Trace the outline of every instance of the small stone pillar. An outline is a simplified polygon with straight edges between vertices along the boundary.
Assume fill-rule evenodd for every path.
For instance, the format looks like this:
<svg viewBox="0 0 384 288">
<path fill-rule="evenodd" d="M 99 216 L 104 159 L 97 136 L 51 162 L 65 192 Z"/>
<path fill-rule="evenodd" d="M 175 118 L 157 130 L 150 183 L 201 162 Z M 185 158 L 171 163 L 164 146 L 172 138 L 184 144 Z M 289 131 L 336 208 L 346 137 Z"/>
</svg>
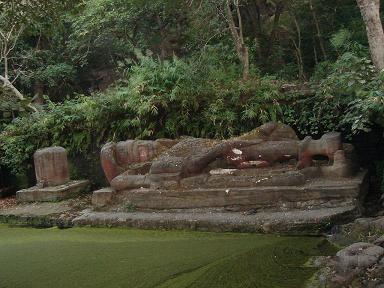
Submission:
<svg viewBox="0 0 384 288">
<path fill-rule="evenodd" d="M 16 197 L 19 202 L 51 201 L 58 201 L 73 197 L 83 191 L 88 190 L 89 182 L 88 180 L 70 180 L 67 152 L 63 147 L 49 147 L 43 149 L 37 150 L 34 155 L 34 160 L 36 179 L 37 181 L 36 186 L 18 191 L 17 190 Z"/>
<path fill-rule="evenodd" d="M 64 148 L 60 147 L 50 147 L 35 151 L 34 158 L 35 172 L 36 174 L 37 186 L 42 187 L 50 187 L 57 186 L 68 183 L 70 181 L 69 170 L 68 165 L 67 152 Z"/>
</svg>

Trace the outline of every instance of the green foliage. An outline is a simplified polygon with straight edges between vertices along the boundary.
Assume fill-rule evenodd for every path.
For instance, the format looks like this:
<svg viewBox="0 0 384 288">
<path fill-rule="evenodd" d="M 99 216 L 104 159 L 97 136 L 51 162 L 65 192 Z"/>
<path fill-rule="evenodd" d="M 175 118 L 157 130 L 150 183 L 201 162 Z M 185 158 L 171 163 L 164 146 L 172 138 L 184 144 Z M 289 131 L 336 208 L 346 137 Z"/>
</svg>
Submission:
<svg viewBox="0 0 384 288">
<path fill-rule="evenodd" d="M 0 86 L 0 131 L 15 118 L 18 116 L 23 116 L 28 115 L 28 110 L 27 106 L 30 102 L 27 98 L 23 101 L 14 101 L 14 93 L 10 89 L 6 87 Z"/>
<path fill-rule="evenodd" d="M 226 65 L 218 66 L 217 64 L 205 65 L 210 62 L 205 58 L 188 63 L 177 58 L 167 61 L 160 62 L 148 57 L 143 57 L 139 65 L 128 69 L 127 73 L 131 76 L 106 92 L 87 97 L 79 95 L 76 99 L 70 99 L 60 104 L 50 103 L 44 112 L 17 119 L 10 124 L 0 136 L 2 155 L 2 164 L 7 166 L 16 173 L 27 168 L 33 152 L 38 148 L 53 145 L 60 145 L 67 148 L 72 154 L 81 153 L 86 154 L 110 140 L 121 140 L 138 138 L 143 139 L 167 137 L 173 138 L 188 135 L 199 137 L 213 137 L 217 138 L 230 137 L 252 129 L 266 121 L 280 118 L 281 110 L 279 103 L 278 87 L 275 81 L 269 78 L 259 78 L 255 76 L 247 82 L 239 82 L 239 67 Z"/>
<path fill-rule="evenodd" d="M 182 41 L 182 33 L 176 24 L 177 22 L 182 25 L 180 10 L 181 3 L 168 0 L 145 1 L 143 0 L 90 0 L 83 2 L 81 13 L 74 18 L 72 23 L 73 31 L 71 34 L 69 45 L 73 52 L 74 60 L 82 65 L 88 65 L 115 66 L 116 61 L 124 61 L 135 62 L 137 59 L 134 51 L 145 51 L 149 50 L 156 51 L 162 50 L 168 56 L 173 47 L 169 42 L 171 38 L 179 37 L 178 41 Z"/>
<path fill-rule="evenodd" d="M 248 131 L 270 120 L 282 121 L 293 126 L 302 135 L 319 135 L 330 130 L 342 130 L 346 136 L 369 130 L 372 123 L 384 126 L 383 75 L 376 75 L 368 56 L 366 34 L 359 10 L 354 0 L 337 1 L 330 7 L 325 0 L 312 0 L 313 8 L 312 12 L 308 1 L 291 1 L 289 5 L 283 5 L 285 1 L 242 1 L 241 10 L 244 40 L 249 49 L 251 71 L 249 80 L 240 82 L 241 68 L 225 14 L 224 0 L 195 1 L 147 0 L 58 0 L 0 1 L 0 22 L 3 31 L 21 31 L 12 36 L 18 40 L 9 58 L 9 75 L 15 86 L 29 99 L 36 94 L 49 96 L 47 103 L 39 114 L 25 115 L 25 103 L 16 102 L 7 91 L 0 91 L 0 130 L 6 128 L 0 135 L 1 156 L 0 162 L 16 172 L 27 169 L 33 152 L 38 148 L 51 145 L 63 145 L 73 154 L 89 155 L 106 142 L 134 138 L 147 139 L 163 137 L 175 138 L 184 135 L 199 137 L 226 138 Z M 300 92 L 288 95 L 278 92 L 281 79 L 292 82 L 308 79 L 315 95 L 304 95 Z M 106 91 L 98 92 L 117 79 L 121 79 Z M 85 95 L 91 91 L 98 91 L 92 95 Z"/>
<path fill-rule="evenodd" d="M 68 27 L 66 27 L 67 16 L 73 13 L 74 7 L 78 1 L 76 0 L 35 0 L 23 1 L 9 0 L 11 1 L 0 2 L 0 29 L 1 35 L 9 35 L 0 39 L 1 44 L 4 51 L 0 60 L 0 73 L 5 74 L 6 69 L 8 69 L 8 78 L 26 98 L 31 98 L 36 94 L 47 94 L 49 92 L 64 96 L 71 94 L 74 89 L 68 89 L 68 84 L 75 79 L 76 69 L 71 61 L 66 48 L 66 44 L 68 36 Z M 9 47 L 6 53 L 5 47 Z M 7 68 L 6 63 L 5 59 L 7 59 Z"/>
<path fill-rule="evenodd" d="M 296 105 L 284 108 L 284 120 L 298 129 L 301 134 L 311 134 L 318 135 L 325 132 L 335 130 L 344 131 L 346 136 L 369 130 L 372 123 L 383 125 L 384 100 L 383 96 L 383 75 L 377 75 L 371 62 L 368 58 L 359 56 L 350 52 L 346 52 L 334 64 L 326 63 L 327 76 L 317 82 L 315 78 L 313 83 L 312 83 L 315 95 L 303 99 L 300 95 L 292 95 Z"/>
<path fill-rule="evenodd" d="M 334 48 L 338 50 L 343 49 L 350 50 L 349 44 L 351 43 L 350 40 L 352 36 L 352 34 L 349 30 L 345 29 L 341 29 L 331 37 L 330 41 Z"/>
<path fill-rule="evenodd" d="M 291 125 L 302 135 L 317 135 L 334 130 L 343 131 L 347 136 L 360 131 L 367 131 L 373 122 L 383 125 L 383 75 L 377 76 L 371 63 L 367 58 L 357 56 L 349 52 L 342 55 L 336 63 L 329 65 L 327 77 L 317 82 L 312 83 L 315 94 L 310 96 L 300 94 L 284 95 L 279 92 L 279 82 L 271 77 L 259 78 L 256 73 L 247 81 L 239 81 L 240 67 L 225 59 L 218 59 L 209 52 L 189 62 L 175 57 L 171 60 L 158 61 L 146 56 L 141 56 L 139 65 L 126 68 L 125 74 L 129 76 L 103 93 L 87 96 L 80 95 L 76 98 L 67 100 L 60 104 L 51 102 L 44 112 L 16 119 L 0 135 L 2 154 L 1 162 L 16 173 L 26 169 L 34 151 L 39 148 L 52 145 L 60 145 L 65 147 L 73 154 L 87 154 L 99 148 L 104 142 L 131 139 L 177 138 L 183 135 L 213 138 L 228 138 L 248 131 L 268 121 L 281 121 Z"/>
</svg>

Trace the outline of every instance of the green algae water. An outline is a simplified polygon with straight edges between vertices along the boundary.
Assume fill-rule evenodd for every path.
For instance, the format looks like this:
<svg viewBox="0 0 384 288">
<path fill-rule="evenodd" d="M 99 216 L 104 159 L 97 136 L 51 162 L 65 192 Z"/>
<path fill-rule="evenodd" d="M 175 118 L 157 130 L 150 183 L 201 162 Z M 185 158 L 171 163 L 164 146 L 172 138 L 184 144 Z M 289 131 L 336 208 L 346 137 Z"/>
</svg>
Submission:
<svg viewBox="0 0 384 288">
<path fill-rule="evenodd" d="M 315 269 L 304 265 L 311 255 L 328 255 L 335 250 L 323 238 L 309 237 L 284 237 L 265 235 L 225 233 L 225 234 L 194 232 L 164 231 L 149 231 L 125 229 L 111 229 L 75 228 L 62 230 L 56 228 L 44 229 L 0 227 L 0 288 L 14 288 L 105 287 L 134 287 L 147 288 L 151 287 L 198 288 L 205 287 L 213 288 L 240 287 L 244 288 L 303 287 L 303 283 L 313 275 Z"/>
</svg>

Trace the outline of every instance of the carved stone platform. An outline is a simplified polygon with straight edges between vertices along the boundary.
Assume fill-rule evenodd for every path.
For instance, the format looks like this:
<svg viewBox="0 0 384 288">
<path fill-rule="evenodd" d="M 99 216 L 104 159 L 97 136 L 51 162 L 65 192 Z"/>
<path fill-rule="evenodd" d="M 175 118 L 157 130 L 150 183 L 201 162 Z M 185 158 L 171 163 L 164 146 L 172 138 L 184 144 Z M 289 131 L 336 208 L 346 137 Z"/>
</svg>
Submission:
<svg viewBox="0 0 384 288">
<path fill-rule="evenodd" d="M 31 202 L 40 201 L 44 202 L 53 201 L 58 201 L 63 200 L 69 198 L 86 189 L 89 184 L 89 180 L 81 180 L 77 181 L 71 181 L 64 184 L 58 186 L 48 187 L 42 187 L 36 186 L 26 189 L 18 191 L 16 194 L 17 201 L 22 202 Z"/>
<path fill-rule="evenodd" d="M 225 140 L 206 139 L 189 137 L 183 137 L 179 139 L 131 140 L 105 144 L 101 151 L 101 162 L 106 177 L 112 187 L 93 192 L 92 204 L 97 207 L 119 205 L 136 208 L 140 210 L 219 209 L 234 211 L 269 211 L 309 210 L 336 207 L 354 206 L 358 210 L 366 191 L 366 172 L 360 169 L 356 161 L 353 146 L 342 142 L 342 133 L 334 132 L 325 133 L 320 139 L 314 139 L 309 136 L 300 141 L 292 128 L 281 123 L 269 122 L 241 136 Z"/>
<path fill-rule="evenodd" d="M 129 203 L 137 208 L 144 209 L 153 209 L 157 210 L 170 209 L 209 208 L 224 207 L 239 210 L 255 209 L 272 210 L 309 209 L 324 207 L 335 207 L 347 205 L 354 205 L 358 207 L 362 197 L 365 195 L 366 189 L 365 180 L 366 172 L 362 171 L 352 178 L 344 179 L 324 179 L 324 178 L 309 180 L 303 185 L 297 186 L 265 186 L 222 188 L 210 188 L 204 187 L 192 189 L 152 189 L 144 188 L 131 190 L 115 191 L 113 189 L 107 188 L 94 192 L 92 201 L 94 205 L 99 207 L 116 203 Z"/>
</svg>

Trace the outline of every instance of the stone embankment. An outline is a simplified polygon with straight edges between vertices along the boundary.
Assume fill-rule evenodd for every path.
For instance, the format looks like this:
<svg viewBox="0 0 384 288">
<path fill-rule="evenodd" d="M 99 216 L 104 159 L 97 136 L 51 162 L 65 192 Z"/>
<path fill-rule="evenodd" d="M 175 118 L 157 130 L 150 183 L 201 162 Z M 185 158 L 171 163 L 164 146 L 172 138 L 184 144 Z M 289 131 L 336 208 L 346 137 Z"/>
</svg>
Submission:
<svg viewBox="0 0 384 288">
<path fill-rule="evenodd" d="M 360 218 L 351 223 L 337 226 L 337 224 L 346 223 L 356 216 L 354 207 L 325 208 L 314 210 L 297 210 L 282 212 L 269 212 L 254 210 L 243 212 L 235 211 L 194 209 L 179 211 L 135 211 L 134 207 L 124 205 L 105 211 L 94 211 L 90 203 L 90 196 L 60 202 L 28 203 L 17 203 L 11 199 L 2 200 L 0 204 L 0 223 L 41 227 L 48 227 L 57 226 L 63 228 L 78 226 L 107 227 L 131 227 L 143 229 L 170 229 L 223 232 L 244 232 L 271 233 L 291 235 L 324 235 L 331 230 L 328 239 L 340 247 L 340 251 L 334 256 L 314 259 L 312 264 L 320 269 L 309 282 L 308 287 L 345 287 L 384 288 L 384 213 L 374 218 Z"/>
<path fill-rule="evenodd" d="M 335 256 L 321 259 L 318 259 L 319 266 L 322 267 L 307 287 L 328 287 L 332 288 L 341 287 L 368 288 L 384 288 L 384 215 L 372 218 L 360 218 L 351 223 L 334 228 L 334 234 L 328 238 L 337 245 L 344 248 L 339 251 Z"/>
<path fill-rule="evenodd" d="M 291 235 L 324 235 L 333 225 L 346 222 L 356 216 L 357 211 L 354 206 L 315 209 L 311 210 L 269 211 L 259 211 L 254 209 L 247 211 L 230 211 L 223 209 L 195 209 L 148 211 L 136 211 L 134 207 L 123 205 L 111 208 L 105 211 L 95 211 L 90 204 L 90 198 L 86 197 L 59 202 L 31 203 L 21 203 L 0 209 L 0 222 L 45 227 L 57 226 L 62 227 L 84 226 L 103 227 L 130 227 L 144 229 L 167 229 L 225 232 L 242 232 L 271 233 Z"/>
</svg>

